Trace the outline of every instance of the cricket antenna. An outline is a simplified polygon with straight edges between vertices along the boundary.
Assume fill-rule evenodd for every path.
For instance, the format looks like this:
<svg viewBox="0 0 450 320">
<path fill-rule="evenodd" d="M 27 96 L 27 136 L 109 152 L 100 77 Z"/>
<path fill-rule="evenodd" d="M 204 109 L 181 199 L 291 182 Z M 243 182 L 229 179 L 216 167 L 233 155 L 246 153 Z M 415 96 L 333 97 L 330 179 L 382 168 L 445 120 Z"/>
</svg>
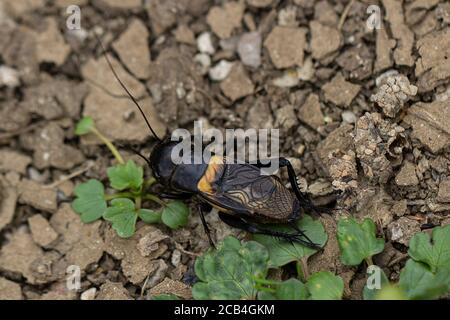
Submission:
<svg viewBox="0 0 450 320">
<path fill-rule="evenodd" d="M 152 133 L 155 138 L 159 141 L 161 141 L 161 140 L 155 132 L 151 126 L 141 107 L 135 98 L 130 92 L 118 76 L 114 68 L 113 67 L 111 62 L 107 55 L 106 50 L 98 35 L 94 32 L 95 37 L 96 37 L 98 42 L 102 48 L 103 54 L 114 76 L 124 90 L 132 101 L 136 105 L 144 119 L 148 127 Z"/>
</svg>

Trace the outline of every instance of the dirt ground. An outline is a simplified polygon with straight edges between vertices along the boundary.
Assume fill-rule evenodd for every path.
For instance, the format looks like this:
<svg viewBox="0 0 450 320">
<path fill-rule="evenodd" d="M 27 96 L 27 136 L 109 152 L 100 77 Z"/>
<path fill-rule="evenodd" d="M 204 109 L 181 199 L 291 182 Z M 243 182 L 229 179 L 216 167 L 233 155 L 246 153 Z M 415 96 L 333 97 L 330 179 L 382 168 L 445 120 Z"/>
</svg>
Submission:
<svg viewBox="0 0 450 320">
<path fill-rule="evenodd" d="M 195 280 L 193 265 L 196 256 L 210 247 L 194 206 L 187 227 L 174 231 L 162 226 L 139 224 L 137 233 L 130 239 L 120 239 L 105 221 L 84 225 L 70 207 L 75 185 L 90 178 L 106 181 L 106 168 L 115 162 L 109 151 L 94 138 L 74 136 L 74 125 L 83 116 L 92 116 L 99 129 L 117 144 L 137 146 L 147 154 L 155 142 L 143 121 L 112 76 L 94 35 L 100 35 L 121 78 L 143 105 L 150 120 L 160 135 L 179 127 L 192 128 L 193 120 L 202 120 L 204 127 L 229 128 L 280 128 L 281 153 L 292 161 L 303 185 L 317 204 L 337 208 L 333 214 L 320 217 L 330 238 L 325 249 L 310 259 L 310 271 L 331 270 L 345 280 L 345 298 L 360 299 L 366 275 L 360 270 L 342 265 L 335 236 L 337 218 L 347 215 L 372 218 L 387 242 L 384 252 L 374 258 L 391 280 L 396 281 L 407 256 L 408 241 L 413 234 L 436 225 L 450 225 L 450 3 L 443 0 L 364 1 L 330 0 L 249 0 L 245 1 L 169 0 L 0 0 L 0 299 L 144 299 L 159 293 L 174 293 L 185 299 L 191 298 L 190 287 Z M 220 240 L 231 233 L 246 239 L 250 236 L 224 225 L 213 212 L 206 215 L 215 239 Z M 66 270 L 71 264 L 81 267 L 81 288 L 77 291 L 66 291 Z M 66 7 L 77 4 L 81 10 L 81 30 L 68 30 Z M 143 165 L 142 160 L 121 149 L 126 158 L 131 157 Z"/>
</svg>

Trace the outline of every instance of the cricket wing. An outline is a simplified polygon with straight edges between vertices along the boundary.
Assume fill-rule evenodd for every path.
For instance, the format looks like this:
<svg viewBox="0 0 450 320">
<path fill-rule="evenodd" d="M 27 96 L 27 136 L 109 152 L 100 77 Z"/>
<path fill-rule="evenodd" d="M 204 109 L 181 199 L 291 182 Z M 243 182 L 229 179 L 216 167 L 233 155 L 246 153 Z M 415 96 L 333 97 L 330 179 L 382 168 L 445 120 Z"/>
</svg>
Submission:
<svg viewBox="0 0 450 320">
<path fill-rule="evenodd" d="M 228 213 L 235 213 L 245 215 L 248 217 L 263 218 L 269 222 L 278 221 L 286 221 L 292 216 L 295 206 L 296 200 L 291 191 L 284 186 L 278 177 L 274 176 L 262 175 L 258 167 L 248 164 L 227 164 L 224 169 L 221 179 L 216 182 L 211 193 L 201 193 L 202 197 L 216 207 Z"/>
</svg>

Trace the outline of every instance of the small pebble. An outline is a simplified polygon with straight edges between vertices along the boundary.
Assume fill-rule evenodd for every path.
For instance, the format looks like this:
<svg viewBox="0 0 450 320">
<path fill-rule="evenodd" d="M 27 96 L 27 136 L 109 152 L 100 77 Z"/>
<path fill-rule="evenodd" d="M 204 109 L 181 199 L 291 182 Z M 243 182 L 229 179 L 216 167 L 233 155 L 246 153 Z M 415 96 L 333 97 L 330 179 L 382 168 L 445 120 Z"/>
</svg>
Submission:
<svg viewBox="0 0 450 320">
<path fill-rule="evenodd" d="M 315 71 L 312 59 L 309 55 L 304 61 L 304 62 L 303 66 L 297 68 L 297 76 L 299 79 L 300 80 L 305 81 L 309 81 L 313 78 Z"/>
<path fill-rule="evenodd" d="M 349 110 L 345 111 L 341 114 L 341 115 L 344 122 L 349 123 L 356 123 L 356 115 L 351 111 L 347 111 Z"/>
<path fill-rule="evenodd" d="M 178 83 L 176 90 L 177 98 L 181 100 L 182 99 L 186 96 L 186 91 L 184 87 L 184 85 L 181 81 L 180 83 Z"/>
<path fill-rule="evenodd" d="M 160 85 L 158 84 L 153 85 L 149 86 L 149 89 L 154 103 L 156 103 L 156 104 L 162 101 L 162 90 Z"/>
<path fill-rule="evenodd" d="M 299 24 L 298 23 L 296 19 L 297 13 L 297 7 L 292 5 L 291 6 L 287 6 L 286 8 L 280 10 L 278 14 L 278 25 L 282 26 L 291 27 L 295 27 Z"/>
<path fill-rule="evenodd" d="M 240 39 L 238 36 L 234 36 L 226 39 L 221 39 L 219 43 L 220 47 L 224 50 L 230 51 L 234 51 L 233 52 L 237 50 L 238 43 Z"/>
<path fill-rule="evenodd" d="M 194 58 L 194 61 L 198 63 L 199 67 L 199 72 L 203 75 L 207 74 L 209 69 L 211 65 L 211 59 L 209 55 L 204 53 L 199 53 L 201 54 L 197 54 Z"/>
<path fill-rule="evenodd" d="M 80 28 L 82 29 L 78 29 L 68 30 L 66 34 L 69 38 L 73 38 L 74 39 L 79 43 L 84 43 L 85 41 L 88 37 L 88 32 L 85 30 L 87 29 Z"/>
<path fill-rule="evenodd" d="M 82 293 L 81 292 L 80 299 L 83 300 L 94 300 L 97 290 L 95 287 L 91 287 L 93 288 L 88 289 Z"/>
<path fill-rule="evenodd" d="M 262 39 L 260 33 L 256 32 L 250 32 L 248 33 L 244 33 L 239 40 L 237 50 L 241 59 L 241 60 L 244 65 L 256 68 L 261 65 L 261 49 Z"/>
<path fill-rule="evenodd" d="M 375 82 L 377 87 L 379 87 L 385 82 L 388 77 L 398 75 L 399 73 L 397 70 L 393 69 L 391 69 L 381 74 L 376 78 Z"/>
<path fill-rule="evenodd" d="M 43 183 L 44 182 L 48 179 L 48 172 L 41 173 L 36 169 L 33 167 L 29 167 L 27 171 L 28 171 L 28 175 L 30 179 L 34 181 Z"/>
<path fill-rule="evenodd" d="M 215 49 L 212 42 L 211 34 L 208 32 L 204 32 L 198 36 L 197 41 L 198 50 L 202 53 L 205 53 L 211 55 L 215 53 Z"/>
<path fill-rule="evenodd" d="M 302 144 L 298 146 L 296 150 L 296 151 L 299 156 L 303 155 L 304 152 L 306 147 L 304 147 L 306 146 Z"/>
<path fill-rule="evenodd" d="M 19 76 L 18 72 L 14 69 L 4 65 L 0 65 L 0 87 L 2 86 L 6 86 L 12 88 L 19 86 L 20 82 L 19 81 Z"/>
<path fill-rule="evenodd" d="M 181 252 L 177 249 L 175 249 L 172 254 L 171 261 L 172 265 L 176 267 L 180 264 L 181 260 Z"/>
<path fill-rule="evenodd" d="M 218 81 L 224 80 L 229 74 L 233 65 L 233 63 L 225 60 L 222 60 L 209 70 L 209 76 L 211 80 Z"/>
<path fill-rule="evenodd" d="M 297 74 L 297 72 L 292 70 L 286 70 L 283 75 L 274 79 L 272 83 L 275 86 L 283 88 L 290 88 L 298 85 L 299 84 L 299 80 Z"/>
</svg>

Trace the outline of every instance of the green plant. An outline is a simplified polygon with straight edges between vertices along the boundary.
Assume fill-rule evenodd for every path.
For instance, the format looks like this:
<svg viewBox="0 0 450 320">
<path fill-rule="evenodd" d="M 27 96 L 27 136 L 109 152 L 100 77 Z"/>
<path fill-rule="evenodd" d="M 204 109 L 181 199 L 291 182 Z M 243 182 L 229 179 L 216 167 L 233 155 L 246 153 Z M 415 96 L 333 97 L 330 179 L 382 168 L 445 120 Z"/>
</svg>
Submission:
<svg viewBox="0 0 450 320">
<path fill-rule="evenodd" d="M 174 201 L 166 202 L 160 199 L 154 194 L 148 192 L 149 188 L 157 181 L 151 177 L 144 181 L 144 170 L 132 160 L 125 162 L 119 152 L 108 138 L 101 134 L 90 117 L 85 117 L 78 123 L 75 131 L 77 135 L 94 134 L 105 143 L 117 160 L 118 164 L 107 169 L 109 183 L 114 192 L 106 193 L 104 185 L 100 181 L 93 179 L 78 185 L 74 191 L 76 198 L 72 204 L 73 209 L 79 214 L 83 222 L 89 223 L 102 218 L 111 222 L 118 235 L 125 238 L 133 236 L 136 223 L 139 218 L 146 223 L 163 223 L 173 229 L 186 225 L 189 212 L 188 208 L 182 201 Z M 141 208 L 144 201 L 151 201 L 160 207 L 156 210 Z"/>
<path fill-rule="evenodd" d="M 431 239 L 428 233 L 422 232 L 416 234 L 410 239 L 408 253 L 410 257 L 400 274 L 399 286 L 403 291 L 408 299 L 431 299 L 436 298 L 450 291 L 450 225 L 440 227 L 434 227 Z"/>
<path fill-rule="evenodd" d="M 193 287 L 192 293 L 195 299 L 254 299 L 257 294 L 255 278 L 265 278 L 267 274 L 269 254 L 266 248 L 262 245 L 254 241 L 242 243 L 234 237 L 227 237 L 217 246 L 217 250 L 210 250 L 196 260 L 195 265 L 195 271 L 199 281 Z"/>
<path fill-rule="evenodd" d="M 338 300 L 342 299 L 344 284 L 342 278 L 327 271 L 322 271 L 313 274 L 305 283 L 297 279 L 292 278 L 285 281 L 261 280 L 257 281 L 259 286 L 258 299 L 261 300 Z"/>
<path fill-rule="evenodd" d="M 257 242 L 251 241 L 242 243 L 232 236 L 225 238 L 218 246 L 216 251 L 211 249 L 196 260 L 195 271 L 199 281 L 193 287 L 193 298 L 198 299 L 252 299 L 267 300 L 271 299 L 284 300 L 305 300 L 342 299 L 344 285 L 342 279 L 329 272 L 319 272 L 312 275 L 305 283 L 298 279 L 292 278 L 285 281 L 278 281 L 266 279 L 269 270 L 272 266 L 269 260 L 269 249 Z"/>
<path fill-rule="evenodd" d="M 280 240 L 270 236 L 260 235 L 255 235 L 254 239 L 265 246 L 268 249 L 270 258 L 269 265 L 271 268 L 283 266 L 291 262 L 296 262 L 299 273 L 304 281 L 308 276 L 307 259 L 312 255 L 317 252 L 317 250 L 306 247 L 298 243 L 292 243 Z M 315 243 L 321 246 L 324 246 L 327 240 L 327 235 L 320 221 L 314 220 L 309 216 L 305 216 L 297 222 L 297 226 Z M 268 227 L 274 230 L 288 232 L 292 232 L 292 228 L 278 225 L 268 226 Z"/>
<path fill-rule="evenodd" d="M 342 299 L 344 288 L 344 284 L 343 279 L 339 277 L 330 272 L 326 271 L 322 271 L 314 274 L 309 278 L 307 283 L 307 287 L 311 295 L 311 299 L 316 300 L 338 300 Z"/>
<path fill-rule="evenodd" d="M 268 236 L 254 235 L 254 241 L 242 242 L 233 237 L 227 237 L 219 244 L 216 250 L 211 248 L 195 261 L 195 272 L 199 280 L 193 287 L 192 293 L 195 299 L 249 299 L 308 300 L 343 299 L 344 285 L 342 278 L 328 271 L 322 271 L 309 275 L 308 258 L 318 251 L 296 243 L 291 243 Z M 338 220 L 336 236 L 341 253 L 341 261 L 346 266 L 359 266 L 365 260 L 368 269 L 379 274 L 379 286 L 369 289 L 368 282 L 362 291 L 365 300 L 382 299 L 433 299 L 450 292 L 450 226 L 433 228 L 432 236 L 424 232 L 418 233 L 410 240 L 408 253 L 410 257 L 401 271 L 398 283 L 391 283 L 383 270 L 373 264 L 372 257 L 384 250 L 384 239 L 377 238 L 375 222 L 367 218 L 359 224 L 353 217 Z M 188 208 L 180 201 L 165 202 L 147 190 L 156 182 L 154 178 L 144 179 L 144 169 L 131 160 L 125 162 L 118 151 L 110 141 L 99 132 L 91 118 L 86 117 L 79 122 L 76 129 L 77 135 L 94 134 L 105 143 L 117 160 L 118 164 L 107 169 L 110 188 L 107 193 L 102 182 L 92 179 L 75 187 L 75 198 L 72 205 L 75 211 L 79 213 L 82 221 L 87 223 L 103 218 L 110 222 L 120 237 L 129 237 L 134 234 L 136 222 L 140 219 L 146 223 L 162 223 L 174 229 L 186 225 L 189 212 Z M 313 242 L 323 247 L 327 241 L 328 237 L 322 224 L 309 216 L 305 216 L 296 224 Z M 296 266 L 297 276 L 283 281 L 268 279 L 269 269 L 280 268 L 294 262 Z M 265 226 L 277 231 L 292 232 L 290 227 L 278 225 Z M 144 201 L 150 201 L 159 206 L 156 210 L 141 207 Z M 156 300 L 179 299 L 173 295 L 159 295 L 151 298 Z"/>
<path fill-rule="evenodd" d="M 266 280 L 265 281 L 259 280 L 258 283 L 259 285 L 258 300 L 307 300 L 309 296 L 308 290 L 305 284 L 299 280 L 294 278 L 292 278 L 282 282 Z"/>
<path fill-rule="evenodd" d="M 363 290 L 363 296 L 365 300 L 384 299 L 434 299 L 450 292 L 450 226 L 434 227 L 431 239 L 428 233 L 422 232 L 416 234 L 410 239 L 408 253 L 410 258 L 400 273 L 400 278 L 397 284 L 391 283 L 383 271 L 377 266 L 380 277 L 380 287 L 375 289 L 369 289 L 367 283 Z M 341 259 L 343 263 L 352 266 L 358 265 L 364 260 L 373 267 L 371 256 L 382 251 L 384 241 L 375 237 L 375 227 L 372 221 L 366 219 L 362 224 L 358 224 L 354 219 L 339 220 L 337 237 L 341 251 Z"/>
<path fill-rule="evenodd" d="M 384 247 L 384 240 L 376 237 L 376 228 L 374 222 L 370 219 L 366 218 L 362 223 L 358 223 L 354 218 L 349 218 L 345 219 L 340 219 L 337 228 L 337 237 L 341 253 L 341 260 L 345 265 L 352 266 L 359 265 L 364 259 L 368 265 L 373 265 L 372 256 L 383 251 Z"/>
</svg>

